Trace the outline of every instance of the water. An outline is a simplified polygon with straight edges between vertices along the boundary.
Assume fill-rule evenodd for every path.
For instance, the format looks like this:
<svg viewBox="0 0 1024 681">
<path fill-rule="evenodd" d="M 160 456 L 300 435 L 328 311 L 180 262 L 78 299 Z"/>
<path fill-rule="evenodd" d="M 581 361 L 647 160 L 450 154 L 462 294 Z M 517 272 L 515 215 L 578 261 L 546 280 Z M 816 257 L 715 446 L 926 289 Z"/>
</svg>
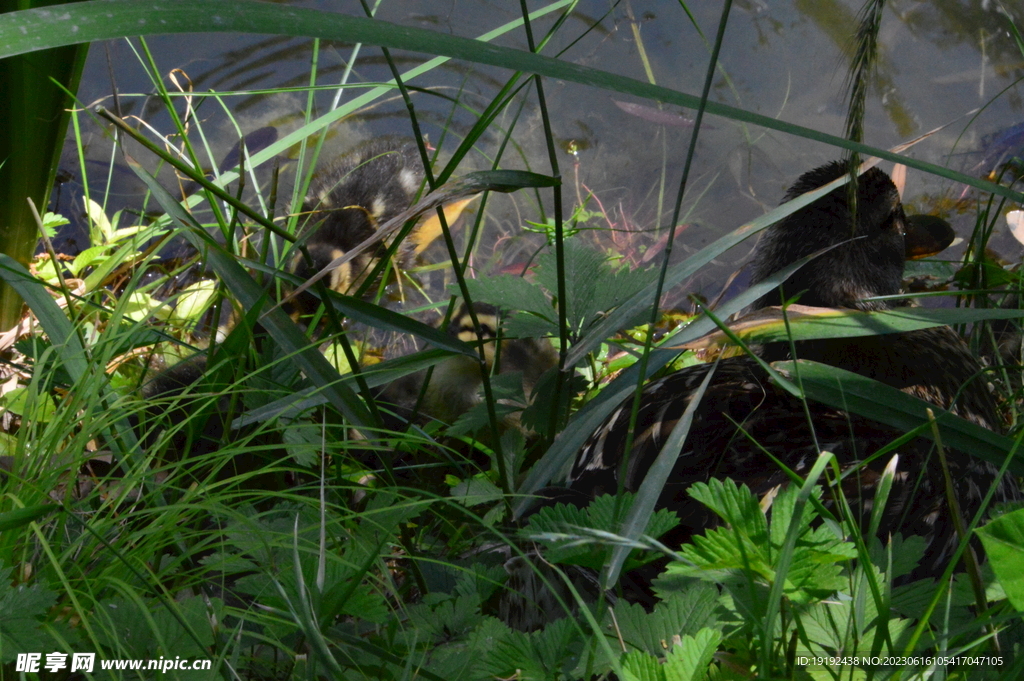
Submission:
<svg viewBox="0 0 1024 681">
<path fill-rule="evenodd" d="M 888 3 L 881 32 L 882 58 L 868 101 L 865 142 L 887 148 L 945 124 L 951 125 L 908 151 L 910 156 L 980 174 L 982 139 L 1024 121 L 1019 79 L 1024 62 L 996 2 L 898 0 Z M 547 78 L 544 84 L 568 207 L 590 195 L 584 240 L 635 263 L 654 263 L 667 227 L 692 129 L 676 123 L 693 112 L 666 107 L 676 118 L 658 111 L 656 103 Z M 749 1 L 733 3 L 712 99 L 835 135 L 842 135 L 845 117 L 844 86 L 859 2 L 836 0 Z M 814 142 L 709 116 L 699 138 L 674 257 L 682 258 L 776 205 L 786 188 L 801 172 L 840 156 L 838 151 Z M 206 34 L 152 38 L 148 42 L 162 77 L 177 68 L 188 75 L 195 90 L 243 91 L 222 99 L 244 133 L 272 125 L 284 135 L 300 125 L 306 93 L 251 94 L 252 89 L 301 88 L 307 84 L 313 45 L 309 40 L 259 36 Z M 646 63 L 656 84 L 699 95 L 710 49 L 675 0 L 639 3 L 584 0 L 543 53 L 595 68 L 647 81 Z M 412 84 L 431 90 L 413 95 L 424 131 L 446 159 L 510 74 L 500 69 L 450 61 Z M 112 82 L 117 85 L 122 113 L 140 117 L 163 135 L 174 131 L 140 60 L 124 40 L 92 47 L 79 98 L 113 109 Z M 550 193 L 492 196 L 482 243 L 471 262 L 477 275 L 522 270 L 544 240 L 523 226 L 551 215 Z M 518 17 L 518 4 L 506 0 L 384 1 L 376 16 L 387 21 L 471 38 Z M 335 126 L 325 155 L 334 155 L 362 139 L 383 134 L 410 136 L 406 109 L 396 93 Z M 537 98 L 533 92 L 526 101 L 503 166 L 551 173 Z M 911 170 L 904 201 L 920 212 L 943 210 L 962 236 L 971 233 L 975 217 L 952 209 L 963 188 Z M 56 207 L 76 222 L 57 242 L 58 249 L 72 254 L 86 246 L 82 218 L 82 178 L 70 141 L 62 166 L 69 180 L 60 186 Z M 672 304 L 682 305 L 687 292 L 714 298 L 746 259 L 750 244 L 728 253 L 672 295 Z M 197 112 L 213 153 L 204 165 L 217 167 L 238 137 L 220 102 L 207 98 Z M 103 194 L 112 150 L 99 125 L 85 124 L 88 183 L 94 196 Z M 107 209 L 156 210 L 143 202 L 144 188 L 114 155 Z M 518 107 L 518 100 L 492 127 L 458 172 L 486 169 Z M 351 45 L 323 45 L 319 60 L 320 84 L 338 83 L 353 52 Z M 391 77 L 378 47 L 362 47 L 349 82 L 380 82 Z M 722 3 L 703 0 L 687 4 L 705 37 L 714 38 Z M 1000 223 L 991 245 L 1008 259 L 1018 259 L 1020 246 Z M 295 167 L 286 154 L 278 158 L 283 171 L 281 197 L 288 197 Z M 354 13 L 359 4 L 322 1 L 295 4 Z M 423 55 L 393 52 L 401 71 L 423 61 Z M 496 40 L 507 47 L 526 48 L 522 30 Z M 319 112 L 327 111 L 336 92 L 322 91 L 315 98 Z M 554 14 L 534 22 L 535 35 L 545 35 Z M 155 171 L 157 162 L 135 148 L 131 154 Z M 166 168 L 160 176 L 168 190 L 178 185 Z M 985 106 L 973 121 L 967 112 Z M 458 96 L 463 106 L 453 107 L 449 98 Z M 435 248 L 427 259 L 442 258 Z"/>
</svg>

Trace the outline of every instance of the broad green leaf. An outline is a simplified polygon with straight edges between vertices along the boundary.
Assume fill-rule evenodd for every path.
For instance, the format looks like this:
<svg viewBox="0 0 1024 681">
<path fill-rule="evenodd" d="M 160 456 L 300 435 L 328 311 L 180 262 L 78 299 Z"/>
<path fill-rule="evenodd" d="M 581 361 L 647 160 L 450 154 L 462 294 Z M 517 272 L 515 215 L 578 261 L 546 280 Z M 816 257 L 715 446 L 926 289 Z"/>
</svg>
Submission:
<svg viewBox="0 0 1024 681">
<path fill-rule="evenodd" d="M 112 242 L 114 238 L 114 228 L 111 224 L 102 207 L 91 198 L 87 198 L 85 208 L 86 214 L 90 222 L 90 243 L 94 246 L 103 246 Z"/>
<path fill-rule="evenodd" d="M 614 611 L 617 635 L 621 635 L 623 641 L 631 647 L 659 657 L 665 655 L 666 645 L 671 646 L 673 636 L 685 636 L 698 633 L 702 628 L 714 626 L 717 620 L 716 613 L 719 600 L 719 591 L 714 585 L 704 582 L 692 582 L 685 590 L 674 593 L 666 600 L 658 602 L 650 613 L 640 604 L 620 600 L 615 604 Z"/>
<path fill-rule="evenodd" d="M 174 308 L 169 315 L 169 319 L 172 323 L 177 325 L 197 323 L 202 315 L 208 310 L 215 300 L 217 285 L 215 281 L 209 280 L 200 280 L 189 285 L 177 296 Z"/>
<path fill-rule="evenodd" d="M 1001 516 L 976 530 L 982 542 L 991 565 L 1011 604 L 1019 611 L 1024 612 L 1024 508 Z"/>
<path fill-rule="evenodd" d="M 704 628 L 692 636 L 687 635 L 674 645 L 666 657 L 664 673 L 666 681 L 704 681 L 708 675 L 708 669 L 723 637 L 722 633 L 717 630 Z"/>
<path fill-rule="evenodd" d="M 30 422 L 49 423 L 57 412 L 57 408 L 50 394 L 36 392 L 27 387 L 19 387 L 12 390 L 4 396 L 2 401 L 3 409 L 17 415 Z"/>
</svg>

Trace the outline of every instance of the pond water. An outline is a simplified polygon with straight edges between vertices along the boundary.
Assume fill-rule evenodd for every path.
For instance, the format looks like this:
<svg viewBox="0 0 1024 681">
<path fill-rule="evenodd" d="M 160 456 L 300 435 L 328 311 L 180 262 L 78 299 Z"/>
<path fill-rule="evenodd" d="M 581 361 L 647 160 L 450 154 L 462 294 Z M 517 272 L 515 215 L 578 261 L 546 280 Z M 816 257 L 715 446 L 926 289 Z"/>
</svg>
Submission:
<svg viewBox="0 0 1024 681">
<path fill-rule="evenodd" d="M 887 3 L 881 31 L 882 59 L 868 101 L 865 142 L 886 149 L 944 124 L 950 125 L 908 151 L 907 155 L 981 175 L 985 139 L 1024 121 L 1021 77 L 1024 59 L 1009 33 L 1007 15 L 995 0 L 897 0 Z M 681 120 L 691 112 L 548 78 L 544 84 L 568 204 L 589 196 L 591 232 L 580 237 L 636 262 L 650 262 L 668 224 L 691 131 Z M 845 119 L 845 81 L 860 2 L 848 0 L 746 0 L 733 3 L 712 99 L 841 137 Z M 195 91 L 225 92 L 222 104 L 208 97 L 197 112 L 216 167 L 239 138 L 225 110 L 230 111 L 244 134 L 271 125 L 282 135 L 301 125 L 313 51 L 311 40 L 261 36 L 207 34 L 153 38 L 147 42 L 165 83 L 173 68 L 188 76 Z M 682 258 L 776 205 L 788 185 L 802 172 L 841 155 L 823 144 L 710 116 L 700 133 L 675 256 Z M 699 95 L 710 49 L 677 0 L 621 2 L 582 0 L 543 52 L 572 62 Z M 410 83 L 429 90 L 413 94 L 423 130 L 446 159 L 510 75 L 501 69 L 451 61 Z M 120 109 L 166 135 L 174 128 L 156 97 L 135 40 L 93 45 L 80 89 L 80 100 L 116 108 L 110 92 L 117 87 Z M 551 212 L 529 191 L 490 199 L 483 243 L 472 262 L 479 276 L 523 267 L 544 239 L 523 229 Z M 376 14 L 381 20 L 473 38 L 519 17 L 519 3 L 503 0 L 382 0 Z M 144 189 L 114 153 L 100 125 L 84 122 L 86 172 L 93 196 L 102 196 L 109 181 L 108 214 L 124 207 L 142 211 Z M 325 156 L 335 155 L 360 140 L 383 135 L 411 136 L 406 107 L 395 93 L 334 125 Z M 319 85 L 338 85 L 351 61 L 348 83 L 376 83 L 392 77 L 378 47 L 324 44 L 319 54 Z M 502 166 L 550 173 L 537 97 L 529 91 Z M 961 197 L 964 188 L 911 170 L 904 201 L 921 212 L 944 211 L 961 236 L 971 233 L 973 214 L 950 212 L 950 198 Z M 71 254 L 86 246 L 82 224 L 82 177 L 70 138 L 55 207 L 76 222 L 58 241 L 58 249 Z M 751 243 L 728 253 L 681 288 L 714 298 L 746 259 Z M 499 118 L 456 174 L 487 168 L 520 101 Z M 722 2 L 700 0 L 685 3 L 704 36 L 714 39 Z M 1001 224 L 992 245 L 1010 260 L 1018 258 L 1020 247 Z M 323 1 L 294 4 L 360 14 L 359 3 Z M 402 71 L 426 60 L 424 55 L 392 52 Z M 327 112 L 337 92 L 329 89 L 315 93 L 316 111 Z M 282 154 L 282 197 L 293 180 L 295 164 Z M 497 39 L 498 44 L 525 49 L 525 37 L 520 29 Z M 535 35 L 545 34 L 557 12 L 536 20 Z M 157 161 L 134 149 L 133 156 L 155 170 Z M 159 176 L 169 189 L 177 184 L 166 170 Z M 288 88 L 297 91 L 262 95 L 253 91 Z M 1024 29 L 1024 14 L 1018 10 L 1016 25 Z M 345 90 L 343 102 L 362 90 Z M 973 120 L 968 112 L 985 107 Z M 269 178 L 269 164 L 258 177 Z"/>
</svg>

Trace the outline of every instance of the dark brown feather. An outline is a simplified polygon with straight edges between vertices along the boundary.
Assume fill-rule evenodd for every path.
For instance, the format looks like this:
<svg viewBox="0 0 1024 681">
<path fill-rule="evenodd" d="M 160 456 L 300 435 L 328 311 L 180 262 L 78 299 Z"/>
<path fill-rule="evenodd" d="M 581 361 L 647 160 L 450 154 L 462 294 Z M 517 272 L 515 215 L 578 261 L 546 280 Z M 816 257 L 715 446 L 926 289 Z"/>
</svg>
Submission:
<svg viewBox="0 0 1024 681">
<path fill-rule="evenodd" d="M 823 449 L 835 454 L 843 470 L 853 472 L 842 481 L 842 492 L 865 523 L 869 516 L 876 485 L 891 454 L 865 464 L 860 463 L 903 434 L 896 429 L 812 401 L 806 411 L 802 402 L 769 382 L 765 369 L 748 356 L 721 360 L 696 412 L 687 441 L 657 505 L 679 513 L 683 526 L 673 539 L 678 541 L 715 523 L 712 514 L 686 494 L 691 484 L 725 476 L 746 484 L 760 496 L 789 480 L 765 450 L 799 475 L 804 475 Z M 858 224 L 852 227 L 842 187 L 768 229 L 754 255 L 754 282 L 763 280 L 786 265 L 826 247 L 842 244 L 792 274 L 784 285 L 786 297 L 804 291 L 801 304 L 878 310 L 895 306 L 890 301 L 862 301 L 863 297 L 899 294 L 905 254 L 904 237 L 907 222 L 894 187 L 885 172 L 871 170 L 860 179 Z M 890 385 L 995 431 L 1002 425 L 980 363 L 957 334 L 947 326 L 919 331 L 861 338 L 796 342 L 796 355 L 852 371 Z M 945 566 L 957 541 L 947 505 L 942 470 L 930 440 L 917 439 L 900 447 L 896 481 L 883 518 L 881 534 L 923 535 L 928 541 L 925 558 L 916 576 L 938 574 Z M 621 487 L 635 492 L 711 367 L 706 365 L 685 368 L 650 384 L 643 391 L 633 445 Z M 569 478 L 570 489 L 593 496 L 617 492 L 633 400 L 626 400 L 605 422 L 581 449 Z M 950 451 L 947 455 L 958 501 L 969 522 L 996 478 L 996 468 L 963 452 Z M 787 201 L 846 173 L 845 164 L 831 164 L 805 174 L 786 195 Z M 790 358 L 789 344 L 772 344 L 758 350 L 768 362 Z M 1021 496 L 1015 482 L 1003 479 L 994 500 L 1013 500 Z M 780 302 L 776 292 L 760 299 L 755 308 Z"/>
</svg>

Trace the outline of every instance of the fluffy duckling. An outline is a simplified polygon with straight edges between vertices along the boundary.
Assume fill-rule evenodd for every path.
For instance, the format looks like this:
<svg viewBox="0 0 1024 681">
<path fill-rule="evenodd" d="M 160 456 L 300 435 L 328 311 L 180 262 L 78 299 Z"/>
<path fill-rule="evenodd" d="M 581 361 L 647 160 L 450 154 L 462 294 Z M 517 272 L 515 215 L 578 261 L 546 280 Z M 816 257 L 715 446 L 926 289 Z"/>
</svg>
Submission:
<svg viewBox="0 0 1024 681">
<path fill-rule="evenodd" d="M 318 173 L 303 204 L 303 213 L 311 226 L 305 244 L 312 262 L 308 262 L 300 252 L 290 262 L 289 270 L 303 279 L 309 278 L 375 233 L 378 227 L 406 210 L 423 182 L 421 161 L 413 146 L 383 139 L 361 146 L 334 165 Z M 384 251 L 384 244 L 379 244 L 332 271 L 328 283 L 329 289 L 346 294 L 362 283 Z M 313 313 L 320 303 L 314 296 L 305 293 L 297 297 L 296 306 L 302 314 Z"/>
<path fill-rule="evenodd" d="M 479 336 L 467 308 L 463 303 L 453 317 L 448 329 L 449 334 L 467 343 L 484 342 L 485 363 L 488 371 L 501 374 L 518 372 L 522 374 L 523 393 L 529 401 L 542 375 L 558 363 L 558 354 L 546 339 L 504 339 L 498 344 L 499 315 L 498 309 L 490 305 L 478 302 L 473 304 L 480 330 Z M 482 401 L 481 390 L 483 380 L 478 359 L 463 355 L 448 358 L 436 365 L 423 394 L 420 412 L 436 419 L 450 424 Z M 383 397 L 407 413 L 413 410 L 426 378 L 426 372 L 419 372 L 403 380 L 395 382 L 384 391 Z M 505 426 L 518 427 L 518 417 L 514 414 L 506 418 Z"/>
</svg>

